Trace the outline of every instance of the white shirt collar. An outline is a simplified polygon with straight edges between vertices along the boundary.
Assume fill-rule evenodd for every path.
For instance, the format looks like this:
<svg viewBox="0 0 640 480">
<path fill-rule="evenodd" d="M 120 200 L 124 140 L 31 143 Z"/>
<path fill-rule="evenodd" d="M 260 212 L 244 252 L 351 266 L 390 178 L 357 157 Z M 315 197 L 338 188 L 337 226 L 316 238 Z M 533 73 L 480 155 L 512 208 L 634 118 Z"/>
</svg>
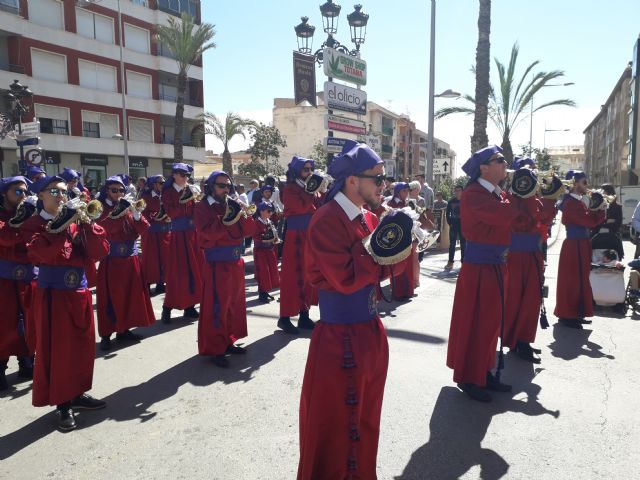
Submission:
<svg viewBox="0 0 640 480">
<path fill-rule="evenodd" d="M 362 214 L 362 208 L 356 206 L 343 192 L 338 192 L 334 198 L 335 200 L 340 206 L 344 211 L 350 221 L 354 220 L 358 215 Z"/>
<path fill-rule="evenodd" d="M 47 212 L 43 209 L 42 208 L 39 215 L 45 220 L 52 220 L 54 217 L 54 215 L 52 215 Z"/>
<path fill-rule="evenodd" d="M 159 197 L 160 195 L 154 190 L 151 191 L 151 196 L 154 197 Z"/>
<path fill-rule="evenodd" d="M 573 193 L 570 193 L 571 196 L 577 200 L 581 201 L 583 197 L 584 196 Z"/>
<path fill-rule="evenodd" d="M 500 196 L 502 192 L 502 190 L 499 186 L 495 186 L 490 182 L 482 178 L 478 178 L 478 183 L 481 185 L 491 193 L 495 193 Z"/>
<path fill-rule="evenodd" d="M 178 192 L 180 192 L 185 188 L 178 185 L 176 184 L 178 183 L 173 182 L 172 187 Z"/>
<path fill-rule="evenodd" d="M 398 197 L 393 197 L 393 201 L 397 202 L 398 203 L 406 204 L 408 202 L 404 201 Z"/>
<path fill-rule="evenodd" d="M 109 199 L 107 199 L 109 198 L 105 199 L 105 202 L 108 204 L 106 205 L 113 206 L 113 202 Z"/>
<path fill-rule="evenodd" d="M 221 203 L 217 201 L 212 195 L 208 195 L 207 198 L 207 203 L 208 201 L 209 205 L 217 204 Z"/>
<path fill-rule="evenodd" d="M 264 224 L 267 225 L 269 224 L 269 219 L 263 219 L 262 217 L 258 217 L 258 221 L 259 221 Z"/>
</svg>

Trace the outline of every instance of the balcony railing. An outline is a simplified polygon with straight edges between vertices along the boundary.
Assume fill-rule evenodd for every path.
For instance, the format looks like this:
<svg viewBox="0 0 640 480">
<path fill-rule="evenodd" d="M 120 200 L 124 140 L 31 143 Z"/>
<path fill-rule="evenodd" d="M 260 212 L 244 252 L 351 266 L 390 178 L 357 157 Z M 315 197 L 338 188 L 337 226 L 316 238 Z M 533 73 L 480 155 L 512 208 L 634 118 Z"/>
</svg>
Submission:
<svg viewBox="0 0 640 480">
<path fill-rule="evenodd" d="M 393 152 L 393 148 L 391 145 L 383 144 L 381 146 L 381 151 L 384 153 L 391 153 Z"/>
<path fill-rule="evenodd" d="M 3 11 L 18 15 L 20 14 L 19 0 L 0 0 L 0 11 Z"/>
<path fill-rule="evenodd" d="M 194 18 L 196 24 L 200 24 L 200 19 L 198 15 L 197 3 L 193 0 L 158 0 L 157 5 L 159 10 L 175 16 L 179 16 L 183 13 L 187 13 Z"/>
<path fill-rule="evenodd" d="M 393 136 L 393 128 L 391 127 L 387 127 L 383 126 L 382 129 L 382 133 L 385 135 L 389 136 Z"/>
</svg>

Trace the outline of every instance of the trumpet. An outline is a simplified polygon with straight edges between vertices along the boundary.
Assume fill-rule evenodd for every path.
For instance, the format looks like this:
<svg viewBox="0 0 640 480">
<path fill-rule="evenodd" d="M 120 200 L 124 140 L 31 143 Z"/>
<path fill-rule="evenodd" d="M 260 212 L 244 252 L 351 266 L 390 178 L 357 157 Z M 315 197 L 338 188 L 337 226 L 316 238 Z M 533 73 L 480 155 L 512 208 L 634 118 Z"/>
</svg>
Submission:
<svg viewBox="0 0 640 480">
<path fill-rule="evenodd" d="M 187 184 L 184 189 L 180 199 L 179 198 L 179 203 L 182 204 L 188 203 L 192 201 L 199 201 L 203 198 L 203 194 L 201 193 L 200 188 L 194 185 Z"/>
<path fill-rule="evenodd" d="M 412 218 L 414 219 L 414 224 L 412 230 L 412 234 L 413 240 L 417 242 L 416 251 L 420 254 L 435 244 L 440 235 L 440 230 L 435 230 L 429 231 L 422 229 L 419 220 L 418 222 L 419 214 L 410 207 L 406 207 L 400 210 L 402 210 Z M 385 211 L 380 215 L 380 221 L 383 218 L 395 209 L 384 203 L 381 204 Z"/>
<path fill-rule="evenodd" d="M 586 195 L 589 199 L 589 204 L 588 206 L 590 210 L 606 210 L 609 206 L 611 204 L 615 202 L 616 196 L 614 195 L 607 195 L 601 190 L 596 190 L 588 189 Z"/>
<path fill-rule="evenodd" d="M 248 205 L 244 203 L 227 196 L 226 199 L 226 210 L 222 220 L 223 224 L 229 226 L 234 224 L 242 217 L 246 218 L 255 214 L 257 208 L 255 204 Z"/>
<path fill-rule="evenodd" d="M 82 201 L 78 208 L 78 217 L 81 222 L 86 223 L 90 223 L 96 220 L 101 216 L 103 212 L 103 208 L 102 203 L 98 200 L 92 200 L 87 203 Z"/>
<path fill-rule="evenodd" d="M 171 220 L 168 216 L 164 209 L 164 205 L 161 205 L 159 211 L 155 214 L 151 216 L 152 220 L 159 222 L 163 221 L 167 223 L 171 222 Z"/>
<path fill-rule="evenodd" d="M 113 210 L 109 213 L 109 217 L 113 219 L 117 219 L 123 217 L 129 211 L 140 213 L 146 208 L 146 202 L 142 199 L 137 200 L 132 196 L 126 196 L 121 198 L 118 203 Z"/>
</svg>

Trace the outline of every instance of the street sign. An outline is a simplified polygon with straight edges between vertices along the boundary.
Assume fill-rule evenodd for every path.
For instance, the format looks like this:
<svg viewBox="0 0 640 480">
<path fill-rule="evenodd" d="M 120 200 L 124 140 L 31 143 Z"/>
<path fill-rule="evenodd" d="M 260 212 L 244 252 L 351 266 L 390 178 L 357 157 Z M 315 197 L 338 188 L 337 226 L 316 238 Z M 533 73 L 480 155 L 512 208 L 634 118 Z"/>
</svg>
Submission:
<svg viewBox="0 0 640 480">
<path fill-rule="evenodd" d="M 348 139 L 336 137 L 324 137 L 324 146 L 325 150 L 329 153 L 340 153 L 342 150 L 346 142 L 351 141 Z"/>
<path fill-rule="evenodd" d="M 451 175 L 451 163 L 452 163 L 450 158 L 434 158 L 433 163 L 433 175 Z"/>
<path fill-rule="evenodd" d="M 26 151 L 24 155 L 26 161 L 28 165 L 40 166 L 43 161 L 42 150 L 37 148 L 35 149 L 31 149 Z"/>
<path fill-rule="evenodd" d="M 366 122 L 341 116 L 327 114 L 324 118 L 325 125 L 325 129 L 361 135 L 366 134 Z"/>
<path fill-rule="evenodd" d="M 351 113 L 366 115 L 366 105 L 367 97 L 366 92 L 350 87 L 332 82 L 324 82 L 324 96 L 326 107 L 330 110 L 339 110 Z"/>
<path fill-rule="evenodd" d="M 37 137 L 40 132 L 40 122 L 27 122 L 21 124 L 21 134 L 27 136 L 35 136 Z M 17 134 L 20 130 L 18 123 L 15 126 L 15 131 Z"/>
<path fill-rule="evenodd" d="M 381 152 L 381 144 L 380 137 L 369 135 L 364 138 L 364 142 L 372 149 L 377 153 L 380 154 Z"/>
<path fill-rule="evenodd" d="M 306 100 L 313 106 L 317 108 L 316 95 L 315 60 L 314 55 L 305 55 L 295 51 L 293 55 L 294 81 L 294 88 L 295 104 L 297 105 Z"/>
<path fill-rule="evenodd" d="M 16 141 L 18 147 L 23 146 L 38 145 L 39 143 L 39 137 L 31 137 L 23 135 L 18 135 L 18 137 Z"/>
<path fill-rule="evenodd" d="M 385 169 L 385 173 L 386 177 L 390 177 L 395 178 L 396 170 L 396 164 L 395 160 L 386 159 L 385 161 L 384 159 Z"/>
<path fill-rule="evenodd" d="M 341 80 L 360 85 L 366 85 L 366 62 L 359 58 L 350 55 L 344 54 L 332 48 L 323 48 L 323 63 L 325 75 Z"/>
</svg>

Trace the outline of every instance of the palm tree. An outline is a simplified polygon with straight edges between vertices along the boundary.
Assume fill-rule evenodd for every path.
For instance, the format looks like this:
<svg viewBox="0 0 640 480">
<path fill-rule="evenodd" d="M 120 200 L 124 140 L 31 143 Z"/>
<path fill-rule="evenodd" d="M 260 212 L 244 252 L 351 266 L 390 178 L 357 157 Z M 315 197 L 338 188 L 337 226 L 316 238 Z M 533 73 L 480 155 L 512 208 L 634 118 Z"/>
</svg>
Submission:
<svg viewBox="0 0 640 480">
<path fill-rule="evenodd" d="M 202 116 L 204 123 L 204 130 L 205 134 L 211 134 L 223 143 L 224 148 L 223 155 L 223 170 L 232 176 L 232 157 L 228 147 L 229 143 L 235 136 L 239 135 L 246 139 L 246 129 L 255 123 L 250 120 L 241 118 L 240 116 L 232 112 L 227 113 L 224 122 L 214 114 L 206 111 Z"/>
<path fill-rule="evenodd" d="M 488 115 L 502 136 L 502 144 L 503 152 L 508 161 L 512 162 L 513 154 L 510 138 L 512 133 L 522 120 L 527 118 L 533 97 L 550 82 L 564 76 L 564 72 L 559 70 L 533 73 L 532 71 L 540 62 L 536 61 L 527 66 L 520 78 L 516 80 L 515 73 L 519 49 L 517 42 L 512 48 L 510 60 L 507 67 L 496 58 L 495 63 L 498 71 L 499 87 L 498 91 L 490 84 Z M 461 96 L 473 106 L 469 107 L 445 107 L 436 112 L 435 117 L 440 118 L 456 113 L 472 114 L 476 112 L 474 98 L 467 94 Z M 561 105 L 575 107 L 576 103 L 570 99 L 557 99 L 537 106 L 532 112 L 536 112 L 551 106 Z"/>
<path fill-rule="evenodd" d="M 491 86 L 490 83 L 490 40 L 491 18 L 491 0 L 480 0 L 479 5 L 478 28 L 478 40 L 476 52 L 476 60 L 475 73 L 476 79 L 475 98 L 474 131 L 471 140 L 471 151 L 475 152 L 488 145 L 487 127 L 488 105 Z"/>
<path fill-rule="evenodd" d="M 174 158 L 175 162 L 182 162 L 183 156 L 184 103 L 187 85 L 187 74 L 189 67 L 199 59 L 205 51 L 216 47 L 215 43 L 211 41 L 215 35 L 214 25 L 206 23 L 195 26 L 193 17 L 183 12 L 180 19 L 169 17 L 167 25 L 156 25 L 156 40 L 169 49 L 176 60 L 179 69 L 177 81 L 177 94 L 175 120 L 174 147 Z"/>
</svg>

